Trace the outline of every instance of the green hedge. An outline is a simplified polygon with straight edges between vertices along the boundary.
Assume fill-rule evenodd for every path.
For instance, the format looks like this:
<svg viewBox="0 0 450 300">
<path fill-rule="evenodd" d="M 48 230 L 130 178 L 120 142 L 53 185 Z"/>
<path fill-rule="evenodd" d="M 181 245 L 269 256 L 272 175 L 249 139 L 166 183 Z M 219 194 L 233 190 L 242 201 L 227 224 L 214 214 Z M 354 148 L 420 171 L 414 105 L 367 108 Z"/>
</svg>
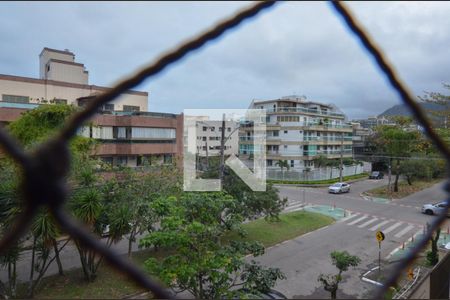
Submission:
<svg viewBox="0 0 450 300">
<path fill-rule="evenodd" d="M 312 184 L 310 185 L 319 184 L 330 184 L 335 183 L 340 181 L 338 177 L 333 179 L 324 180 L 306 181 L 301 181 L 271 180 L 267 180 L 268 183 L 277 184 Z M 362 173 L 360 174 L 352 175 L 343 177 L 343 181 L 347 181 L 357 179 L 363 178 L 368 176 L 368 173 Z"/>
</svg>

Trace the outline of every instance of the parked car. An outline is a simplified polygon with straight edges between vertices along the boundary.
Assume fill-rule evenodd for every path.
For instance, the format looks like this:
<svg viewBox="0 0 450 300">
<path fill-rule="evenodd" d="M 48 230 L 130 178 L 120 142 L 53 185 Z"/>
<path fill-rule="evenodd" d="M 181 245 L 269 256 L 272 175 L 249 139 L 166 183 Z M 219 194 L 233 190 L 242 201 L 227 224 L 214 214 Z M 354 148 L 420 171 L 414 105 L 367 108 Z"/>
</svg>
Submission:
<svg viewBox="0 0 450 300">
<path fill-rule="evenodd" d="M 348 183 L 342 182 L 338 182 L 340 183 L 336 183 L 330 186 L 329 187 L 328 189 L 329 193 L 338 193 L 349 192 L 350 190 L 350 186 Z"/>
<path fill-rule="evenodd" d="M 430 215 L 438 215 L 446 213 L 448 217 L 449 216 L 450 218 L 450 212 L 447 208 L 446 206 L 446 202 L 438 202 L 440 203 L 430 204 L 426 204 L 422 206 L 422 213 Z"/>
<path fill-rule="evenodd" d="M 374 171 L 370 174 L 369 179 L 381 179 L 385 176 L 384 175 L 382 172 L 378 171 Z"/>
</svg>

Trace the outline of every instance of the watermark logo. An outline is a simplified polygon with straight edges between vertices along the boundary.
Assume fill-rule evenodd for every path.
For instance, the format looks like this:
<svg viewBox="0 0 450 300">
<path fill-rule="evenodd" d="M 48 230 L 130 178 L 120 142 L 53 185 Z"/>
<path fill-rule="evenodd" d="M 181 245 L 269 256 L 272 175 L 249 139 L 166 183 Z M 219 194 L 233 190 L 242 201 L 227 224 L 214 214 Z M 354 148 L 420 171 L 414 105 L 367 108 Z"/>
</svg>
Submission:
<svg viewBox="0 0 450 300">
<path fill-rule="evenodd" d="M 220 163 L 215 168 L 220 172 L 222 162 L 232 170 L 254 191 L 266 191 L 266 110 L 252 109 L 185 109 L 184 114 L 184 154 L 183 158 L 184 172 L 184 191 L 220 191 L 222 187 L 221 179 L 207 179 L 201 178 L 201 173 L 210 169 L 209 162 L 213 160 Z M 222 157 L 222 146 L 223 148 L 223 160 Z"/>
</svg>

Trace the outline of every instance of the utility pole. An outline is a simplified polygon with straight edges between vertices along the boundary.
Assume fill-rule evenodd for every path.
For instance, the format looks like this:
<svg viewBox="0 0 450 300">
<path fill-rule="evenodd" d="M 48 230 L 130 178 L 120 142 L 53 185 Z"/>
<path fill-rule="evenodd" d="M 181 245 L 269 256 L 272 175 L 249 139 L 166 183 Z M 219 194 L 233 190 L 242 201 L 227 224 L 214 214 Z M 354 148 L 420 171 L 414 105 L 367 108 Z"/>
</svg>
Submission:
<svg viewBox="0 0 450 300">
<path fill-rule="evenodd" d="M 225 114 L 223 114 L 222 122 L 221 139 L 221 145 L 220 152 L 221 158 L 220 163 L 219 178 L 222 185 L 223 185 L 224 169 L 224 154 L 225 136 L 225 128 L 226 130 L 225 123 Z"/>
<path fill-rule="evenodd" d="M 391 158 L 389 158 L 388 171 L 388 190 L 390 196 L 391 193 Z"/>
<path fill-rule="evenodd" d="M 207 143 L 208 137 L 207 135 L 205 140 L 206 150 L 206 168 L 208 171 L 209 167 L 209 163 L 208 150 L 208 145 Z"/>
<path fill-rule="evenodd" d="M 341 133 L 341 138 L 340 155 L 340 182 L 344 181 L 343 180 L 343 133 Z"/>
</svg>

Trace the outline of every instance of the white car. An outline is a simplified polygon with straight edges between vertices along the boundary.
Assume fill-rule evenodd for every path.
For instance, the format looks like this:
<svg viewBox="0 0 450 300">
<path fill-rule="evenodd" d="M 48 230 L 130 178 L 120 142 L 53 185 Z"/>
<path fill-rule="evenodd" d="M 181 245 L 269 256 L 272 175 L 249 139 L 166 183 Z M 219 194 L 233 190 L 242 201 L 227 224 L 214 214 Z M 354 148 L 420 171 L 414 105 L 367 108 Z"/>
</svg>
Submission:
<svg viewBox="0 0 450 300">
<path fill-rule="evenodd" d="M 343 182 L 339 182 L 334 184 L 330 186 L 329 185 L 328 192 L 331 193 L 335 193 L 333 194 L 348 192 L 350 191 L 350 185 L 347 183 Z"/>
<path fill-rule="evenodd" d="M 439 202 L 441 203 L 430 204 L 426 204 L 422 206 L 422 213 L 430 215 L 438 215 L 446 213 L 448 217 L 449 215 L 450 217 L 450 210 L 447 210 L 446 206 L 446 202 Z"/>
</svg>

